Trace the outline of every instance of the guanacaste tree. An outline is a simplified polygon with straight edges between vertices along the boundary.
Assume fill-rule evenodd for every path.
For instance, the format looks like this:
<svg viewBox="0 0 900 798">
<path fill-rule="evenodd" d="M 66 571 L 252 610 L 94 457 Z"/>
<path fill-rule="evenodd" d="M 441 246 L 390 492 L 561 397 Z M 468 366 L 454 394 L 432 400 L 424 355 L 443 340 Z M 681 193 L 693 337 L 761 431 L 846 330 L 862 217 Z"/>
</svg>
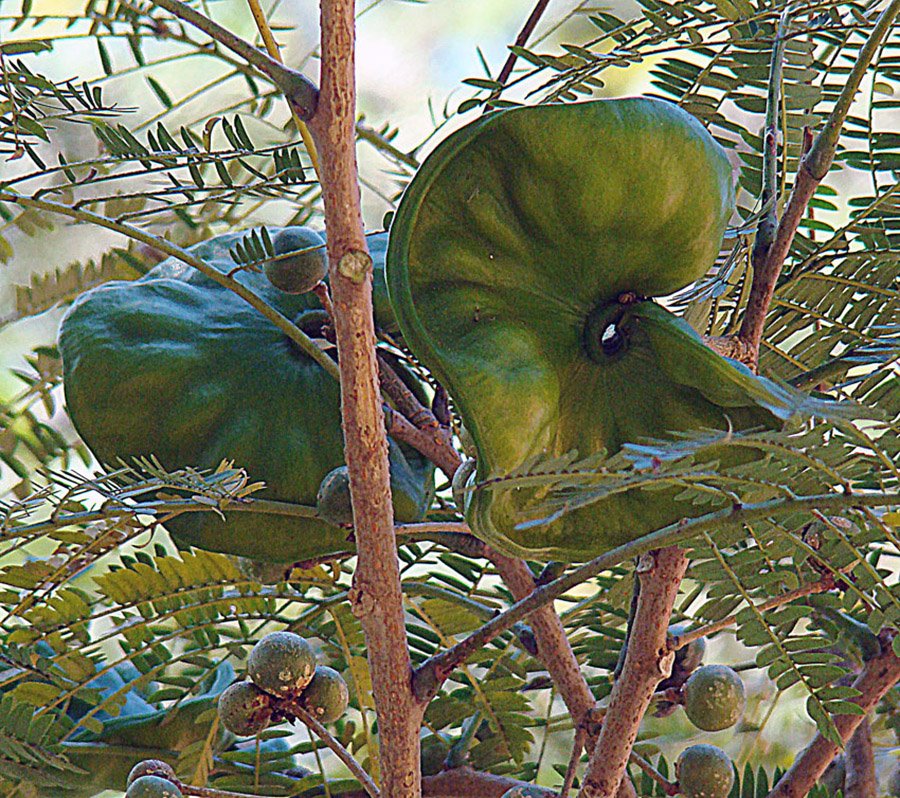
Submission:
<svg viewBox="0 0 900 798">
<path fill-rule="evenodd" d="M 118 237 L 93 260 L 33 271 L 2 326 L 51 311 L 61 317 L 58 338 L 25 354 L 15 394 L 0 399 L 0 606 L 0 789 L 9 797 L 90 798 L 111 789 L 131 798 L 269 796 L 685 796 L 689 798 L 865 798 L 900 788 L 886 754 L 900 742 L 900 375 L 898 183 L 899 1 L 643 0 L 624 11 L 581 5 L 555 20 L 546 0 L 531 7 L 501 69 L 465 80 L 467 99 L 447 103 L 426 140 L 408 148 L 388 120 L 373 128 L 356 107 L 354 2 L 321 0 L 320 46 L 301 63 L 284 64 L 277 38 L 297 23 L 291 7 L 245 2 L 15 0 L 2 7 L 0 53 L 0 259 L 15 260 L 24 237 L 62 226 L 94 226 Z M 792 732 L 775 753 L 761 743 L 781 697 L 801 697 L 815 736 Z M 47 65 L 71 39 L 96 50 L 101 75 L 63 79 Z M 117 97 L 124 77 L 147 84 L 158 106 L 133 117 Z M 608 96 L 607 76 L 633 66 L 649 77 L 641 97 Z M 208 84 L 166 86 L 165 74 L 202 64 Z M 258 38 L 241 38 L 222 21 L 236 10 L 252 14 Z M 364 220 L 360 197 L 379 190 L 385 217 Z M 358 149 L 379 157 L 380 182 L 358 170 Z M 551 47 L 541 30 L 575 32 Z"/>
</svg>

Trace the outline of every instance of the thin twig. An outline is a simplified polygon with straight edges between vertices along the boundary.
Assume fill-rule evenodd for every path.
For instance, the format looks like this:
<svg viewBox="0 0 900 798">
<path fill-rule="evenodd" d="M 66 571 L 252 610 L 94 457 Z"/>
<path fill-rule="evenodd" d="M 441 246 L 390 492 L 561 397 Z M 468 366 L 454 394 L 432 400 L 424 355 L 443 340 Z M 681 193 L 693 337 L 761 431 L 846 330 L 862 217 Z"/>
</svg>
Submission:
<svg viewBox="0 0 900 798">
<path fill-rule="evenodd" d="M 782 12 L 772 49 L 767 96 L 765 126 L 762 139 L 763 153 L 761 202 L 762 210 L 752 253 L 752 262 L 754 271 L 762 267 L 769 249 L 774 239 L 778 218 L 778 151 L 779 125 L 783 71 L 784 52 L 791 8 L 789 4 Z"/>
<path fill-rule="evenodd" d="M 529 595 L 450 648 L 426 660 L 416 671 L 413 682 L 416 695 L 422 700 L 434 695 L 442 682 L 457 666 L 499 634 L 575 587 L 605 570 L 656 548 L 678 544 L 710 529 L 722 530 L 787 512 L 807 512 L 813 509 L 828 511 L 867 506 L 891 506 L 900 503 L 900 495 L 883 493 L 854 495 L 831 494 L 775 499 L 760 503 L 734 506 L 670 525 L 610 550 L 553 581 L 538 588 Z"/>
<path fill-rule="evenodd" d="M 671 796 L 678 794 L 678 788 L 677 784 L 666 779 L 650 762 L 633 750 L 632 750 L 628 760 L 636 765 L 654 781 L 662 787 L 666 795 Z"/>
<path fill-rule="evenodd" d="M 563 783 L 559 793 L 559 798 L 568 798 L 568 795 L 574 783 L 577 771 L 577 767 L 583 751 L 587 734 L 586 729 L 581 726 L 577 726 L 574 738 L 572 751 L 569 760 Z"/>
<path fill-rule="evenodd" d="M 866 662 L 862 670 L 851 686 L 860 692 L 849 700 L 862 708 L 862 715 L 848 714 L 836 715 L 833 720 L 842 744 L 829 740 L 819 733 L 808 747 L 797 757 L 792 765 L 770 792 L 766 798 L 802 798 L 806 796 L 825 771 L 829 764 L 840 751 L 841 745 L 846 744 L 867 715 L 871 712 L 884 695 L 900 680 L 900 658 L 893 653 L 892 640 L 897 633 L 893 630 L 883 630 L 879 637 L 881 653 Z"/>
<path fill-rule="evenodd" d="M 816 582 L 801 586 L 784 594 L 773 597 L 759 604 L 755 608 L 757 612 L 765 612 L 791 602 L 799 598 L 829 591 L 835 589 L 835 579 L 833 575 L 829 574 Z M 676 651 L 701 638 L 709 636 L 726 628 L 736 623 L 739 613 L 735 613 L 720 620 L 695 629 L 678 636 L 673 636 L 671 649 Z"/>
<path fill-rule="evenodd" d="M 326 745 L 346 766 L 360 783 L 371 798 L 380 798 L 380 790 L 368 774 L 351 754 L 314 716 L 298 703 L 291 702 L 284 705 L 285 710 L 300 720 L 322 740 Z"/>
<path fill-rule="evenodd" d="M 318 98 L 318 90 L 312 82 L 300 73 L 290 69 L 222 26 L 178 0 L 151 0 L 155 5 L 167 11 L 174 16 L 206 33 L 209 37 L 236 53 L 272 80 L 296 109 L 301 119 L 309 120 L 315 112 Z"/>
<path fill-rule="evenodd" d="M 415 426 L 420 429 L 438 429 L 440 425 L 431 410 L 420 402 L 415 395 L 400 378 L 384 353 L 377 351 L 378 372 L 380 384 L 385 394 L 390 397 L 399 411 Z M 457 453 L 456 458 L 459 465 L 460 459 Z M 447 445 L 451 446 L 448 438 Z"/>
<path fill-rule="evenodd" d="M 267 51 L 270 56 L 279 63 L 283 64 L 279 46 L 275 40 L 264 12 L 260 5 L 259 0 L 246 0 Z M 296 103 L 291 103 L 290 106 L 292 115 L 310 159 L 314 171 L 319 177 L 319 167 L 318 154 L 311 135 L 305 123 L 301 117 Z"/>
<path fill-rule="evenodd" d="M 828 172 L 834 160 L 841 131 L 860 83 L 900 12 L 900 0 L 892 0 L 889 6 L 882 12 L 849 73 L 840 95 L 825 125 L 801 160 L 790 196 L 765 257 L 754 270 L 751 291 L 738 335 L 750 354 L 750 365 L 756 366 L 766 317 L 780 275 L 797 231 L 818 185 Z"/>
<path fill-rule="evenodd" d="M 537 657 L 547 670 L 562 698 L 577 728 L 585 728 L 583 722 L 596 703 L 569 642 L 563 624 L 551 603 L 532 613 L 530 621 L 538 646 Z M 532 594 L 536 586 L 531 570 L 523 560 L 506 556 L 490 550 L 486 554 L 517 601 Z M 596 735 L 588 735 L 587 741 L 582 741 L 582 745 L 592 745 Z"/>
<path fill-rule="evenodd" d="M 549 3 L 549 0 L 538 0 L 529 16 L 515 40 L 515 46 L 520 47 L 524 47 Z M 500 85 L 505 85 L 513 70 L 516 61 L 518 57 L 515 52 L 510 52 L 498 76 L 497 81 Z"/>
<path fill-rule="evenodd" d="M 443 428 L 419 428 L 414 425 L 401 413 L 387 408 L 386 421 L 388 434 L 396 440 L 405 442 L 412 446 L 440 468 L 451 479 L 461 461 L 459 454 L 449 444 Z M 383 384 L 386 393 L 389 387 Z"/>
</svg>

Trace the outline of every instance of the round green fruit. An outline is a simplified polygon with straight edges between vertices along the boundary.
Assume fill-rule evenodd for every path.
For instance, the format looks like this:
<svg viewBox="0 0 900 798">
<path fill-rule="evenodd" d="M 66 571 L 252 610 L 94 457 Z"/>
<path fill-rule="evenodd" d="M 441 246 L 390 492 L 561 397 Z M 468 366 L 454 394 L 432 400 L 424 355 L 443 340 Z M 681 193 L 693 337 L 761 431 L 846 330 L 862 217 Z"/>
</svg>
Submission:
<svg viewBox="0 0 900 798">
<path fill-rule="evenodd" d="M 682 490 L 613 490 L 581 506 L 538 487 L 500 479 L 525 466 L 576 452 L 582 459 L 690 431 L 779 429 L 807 398 L 760 378 L 709 350 L 688 324 L 648 298 L 668 294 L 703 276 L 716 258 L 733 204 L 733 173 L 725 152 L 695 119 L 672 103 L 654 99 L 628 98 L 507 109 L 486 115 L 450 135 L 425 161 L 403 194 L 391 227 L 387 264 L 388 291 L 406 344 L 450 394 L 477 451 L 477 481 L 493 483 L 467 497 L 466 518 L 474 534 L 505 553 L 532 559 L 582 561 L 651 531 L 720 506 L 677 499 Z M 710 445 L 699 460 L 716 460 L 722 468 L 761 454 Z"/>
<path fill-rule="evenodd" d="M 175 780 L 176 774 L 173 768 L 167 763 L 161 760 L 155 759 L 148 759 L 140 762 L 133 767 L 127 778 L 126 787 L 130 787 L 134 781 L 145 776 L 156 776 L 164 779 Z"/>
<path fill-rule="evenodd" d="M 226 729 L 239 737 L 253 736 L 267 728 L 270 723 L 272 714 L 271 703 L 271 696 L 251 682 L 237 682 L 223 691 L 218 700 L 218 712 L 221 723 Z"/>
<path fill-rule="evenodd" d="M 346 526 L 352 524 L 353 520 L 349 472 L 347 466 L 340 466 L 325 475 L 317 491 L 316 504 L 317 517 L 334 526 Z"/>
<path fill-rule="evenodd" d="M 716 746 L 705 744 L 698 744 L 685 749 L 676 760 L 676 773 L 680 793 L 688 798 L 727 798 L 734 783 L 734 774 L 732 762 L 726 753 Z"/>
<path fill-rule="evenodd" d="M 340 673 L 328 666 L 316 666 L 313 678 L 300 697 L 300 701 L 306 710 L 322 723 L 330 723 L 340 718 L 346 712 L 349 702 L 349 693 L 347 685 Z"/>
<path fill-rule="evenodd" d="M 166 259 L 137 281 L 105 283 L 77 298 L 62 322 L 59 339 L 67 407 L 79 433 L 101 464 L 153 456 L 169 471 L 185 467 L 213 469 L 230 460 L 266 487 L 252 496 L 305 506 L 305 515 L 259 512 L 191 512 L 165 522 L 177 544 L 280 563 L 291 563 L 354 549 L 345 532 L 313 516 L 317 490 L 324 475 L 344 462 L 339 383 L 267 319 L 235 293 L 174 258 Z M 410 446 L 388 440 L 394 513 L 400 521 L 420 520 L 433 498 L 433 464 Z M 319 325 L 323 311 L 315 294 L 288 295 L 274 288 L 262 273 L 243 270 L 234 275 L 238 282 L 302 328 Z M 386 234 L 368 237 L 374 268 L 375 313 L 379 326 L 391 331 L 396 322 L 387 301 L 383 270 Z M 228 232 L 190 248 L 190 252 L 221 273 L 235 268 L 230 253 L 246 234 Z M 401 379 L 424 400 L 424 387 L 408 372 L 400 370 Z M 277 241 L 285 230 L 269 228 Z"/>
<path fill-rule="evenodd" d="M 273 249 L 277 257 L 265 264 L 264 271 L 271 284 L 283 292 L 291 294 L 300 294 L 308 292 L 324 279 L 327 273 L 327 259 L 324 239 L 320 234 L 307 228 L 294 227 L 282 229 L 272 237 Z"/>
<path fill-rule="evenodd" d="M 173 782 L 155 775 L 140 776 L 128 786 L 125 798 L 183 798 L 183 793 Z"/>
<path fill-rule="evenodd" d="M 306 639 L 292 632 L 281 631 L 268 634 L 255 644 L 248 659 L 247 671 L 249 677 L 255 685 L 267 693 L 280 698 L 298 697 L 310 683 L 316 670 L 315 653 Z"/>
<path fill-rule="evenodd" d="M 684 672 L 689 673 L 695 670 L 701 665 L 706 652 L 707 642 L 705 637 L 701 637 L 685 646 L 679 649 L 675 653 L 675 667 Z M 670 637 L 679 637 L 687 633 L 688 627 L 681 625 L 674 625 L 667 630 Z"/>
<path fill-rule="evenodd" d="M 733 726 L 741 717 L 745 704 L 745 694 L 743 684 L 738 674 L 731 668 L 721 665 L 706 665 L 695 670 L 686 682 L 683 689 L 685 711 L 688 718 L 697 728 L 707 731 L 719 731 Z"/>
</svg>

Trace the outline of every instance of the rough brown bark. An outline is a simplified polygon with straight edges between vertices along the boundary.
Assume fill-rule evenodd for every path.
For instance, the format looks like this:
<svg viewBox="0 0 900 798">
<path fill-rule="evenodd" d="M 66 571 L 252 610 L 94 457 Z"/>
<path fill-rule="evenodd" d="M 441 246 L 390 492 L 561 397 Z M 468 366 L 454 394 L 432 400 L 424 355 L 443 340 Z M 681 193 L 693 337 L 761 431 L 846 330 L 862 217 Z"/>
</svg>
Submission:
<svg viewBox="0 0 900 798">
<path fill-rule="evenodd" d="M 386 437 L 375 350 L 375 336 L 372 309 L 372 261 L 368 254 L 361 213 L 355 146 L 355 51 L 354 6 L 353 0 L 321 0 L 322 53 L 319 104 L 310 125 L 320 157 L 321 180 L 328 237 L 329 268 L 340 369 L 342 414 L 346 461 L 349 470 L 358 558 L 351 597 L 352 609 L 363 625 L 379 726 L 381 789 L 385 798 L 415 798 L 420 794 L 419 735 L 423 708 L 413 697 L 410 684 L 411 666 L 407 644 L 391 505 Z"/>
<path fill-rule="evenodd" d="M 876 798 L 877 787 L 871 729 L 868 719 L 864 719 L 850 738 L 846 748 L 845 758 L 846 766 L 845 787 L 844 792 L 845 798 Z"/>
<path fill-rule="evenodd" d="M 678 547 L 669 547 L 643 555 L 636 566 L 641 589 L 622 672 L 613 688 L 604 722 L 579 793 L 580 798 L 613 798 L 619 788 L 642 720 L 658 683 L 671 672 L 674 653 L 667 648 L 667 630 L 675 600 L 688 563 L 683 550 Z"/>
<path fill-rule="evenodd" d="M 753 274 L 750 295 L 737 337 L 740 341 L 739 348 L 752 359 L 751 366 L 755 369 L 758 364 L 759 350 L 767 313 L 786 258 L 809 203 L 819 184 L 827 174 L 834 160 L 840 133 L 856 93 L 868 68 L 900 12 L 900 2 L 894 0 L 882 12 L 866 42 L 862 48 L 827 121 L 815 141 L 809 136 L 787 204 L 774 232 L 766 230 L 764 252 L 754 253 Z M 774 145 L 774 129 L 772 132 L 771 145 Z"/>
<path fill-rule="evenodd" d="M 882 632 L 879 637 L 882 649 L 881 653 L 868 661 L 852 685 L 861 693 L 850 700 L 859 705 L 864 711 L 864 715 L 838 715 L 833 720 L 844 745 L 848 741 L 865 718 L 878 702 L 900 679 L 900 659 L 892 653 L 891 642 L 896 632 Z M 838 745 L 827 740 L 819 733 L 813 741 L 797 758 L 791 767 L 782 777 L 769 794 L 768 798 L 803 798 L 821 776 L 840 750 Z"/>
<path fill-rule="evenodd" d="M 551 603 L 532 613 L 529 620 L 538 648 L 537 657 L 546 668 L 551 677 L 576 725 L 580 724 L 588 712 L 594 708 L 595 700 L 586 682 L 570 645 L 561 621 Z M 525 562 L 492 551 L 489 558 L 512 593 L 515 600 L 519 601 L 532 593 L 536 586 L 531 572 Z"/>
<path fill-rule="evenodd" d="M 538 648 L 537 657 L 547 670 L 576 725 L 581 725 L 590 711 L 595 708 L 595 701 L 572 649 L 560 618 L 551 603 L 534 612 L 529 620 Z M 532 593 L 536 586 L 532 573 L 523 560 L 492 552 L 488 556 L 517 602 Z M 630 779 L 626 778 L 621 781 L 618 798 L 632 798 L 636 793 Z M 586 728 L 588 750 L 592 750 L 597 737 Z"/>
</svg>

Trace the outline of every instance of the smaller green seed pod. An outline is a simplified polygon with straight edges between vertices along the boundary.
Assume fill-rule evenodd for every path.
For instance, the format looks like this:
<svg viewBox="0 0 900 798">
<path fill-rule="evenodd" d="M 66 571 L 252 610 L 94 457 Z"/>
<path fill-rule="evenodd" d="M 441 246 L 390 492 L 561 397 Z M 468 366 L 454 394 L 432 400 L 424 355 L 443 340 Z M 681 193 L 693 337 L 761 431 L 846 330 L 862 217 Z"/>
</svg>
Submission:
<svg viewBox="0 0 900 798">
<path fill-rule="evenodd" d="M 136 764 L 129 773 L 126 783 L 126 788 L 130 787 L 136 779 L 146 776 L 155 776 L 174 781 L 176 778 L 176 774 L 173 768 L 167 763 L 161 760 L 155 759 L 147 759 Z"/>
<path fill-rule="evenodd" d="M 715 745 L 699 744 L 688 747 L 681 753 L 676 762 L 676 772 L 680 793 L 688 798 L 727 798 L 734 783 L 734 774 L 732 762 L 726 753 Z"/>
<path fill-rule="evenodd" d="M 253 683 L 268 694 L 282 698 L 288 698 L 300 695 L 310 682 L 316 669 L 314 651 L 305 638 L 291 632 L 282 631 L 268 634 L 255 644 L 248 659 L 248 674 Z"/>
<path fill-rule="evenodd" d="M 221 693 L 218 700 L 218 712 L 222 724 L 227 730 L 240 737 L 253 736 L 267 728 L 271 720 L 272 713 L 271 704 L 271 696 L 250 682 L 236 682 Z"/>
<path fill-rule="evenodd" d="M 129 785 L 125 798 L 183 798 L 183 793 L 175 784 L 167 779 L 153 775 L 146 775 L 138 778 Z"/>
<path fill-rule="evenodd" d="M 696 670 L 688 679 L 684 686 L 685 711 L 689 719 L 697 728 L 707 731 L 719 731 L 735 725 L 741 716 L 745 706 L 745 696 L 743 684 L 737 673 L 731 668 L 721 665 L 706 665 Z"/>
<path fill-rule="evenodd" d="M 302 694 L 300 700 L 305 709 L 322 723 L 330 723 L 341 717 L 345 712 L 349 703 L 349 693 L 347 685 L 340 673 L 328 666 L 317 666 L 313 678 Z"/>
</svg>

